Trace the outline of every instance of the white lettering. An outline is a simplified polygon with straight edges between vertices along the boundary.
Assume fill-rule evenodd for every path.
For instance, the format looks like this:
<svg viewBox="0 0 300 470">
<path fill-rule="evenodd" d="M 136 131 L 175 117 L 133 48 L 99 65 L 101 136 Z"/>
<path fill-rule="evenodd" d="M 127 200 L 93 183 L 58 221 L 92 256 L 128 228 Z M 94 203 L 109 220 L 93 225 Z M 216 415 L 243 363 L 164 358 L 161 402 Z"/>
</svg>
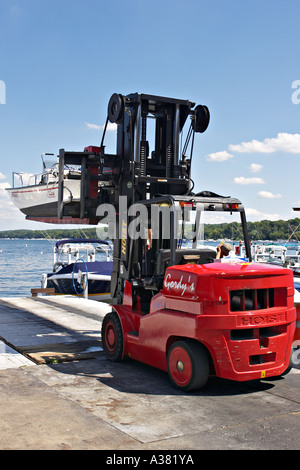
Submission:
<svg viewBox="0 0 300 470">
<path fill-rule="evenodd" d="M 130 457 L 124 456 L 124 457 L 113 454 L 113 457 L 108 457 L 106 460 L 106 464 L 109 465 L 131 465 L 135 468 L 139 465 L 140 459 L 142 457 Z"/>
<path fill-rule="evenodd" d="M 194 240 L 197 234 L 203 231 L 203 224 L 200 224 L 200 219 L 201 211 L 198 205 L 194 214 L 191 209 L 182 208 L 178 203 L 172 205 L 166 204 L 159 205 L 151 204 L 151 214 L 148 206 L 138 203 L 128 206 L 128 201 L 127 196 L 120 196 L 118 202 L 118 207 L 108 203 L 104 203 L 99 205 L 96 210 L 96 216 L 100 219 L 98 232 L 102 235 L 102 231 L 103 226 L 108 226 L 107 238 L 116 240 L 117 234 L 121 240 L 129 238 L 135 240 L 140 238 L 146 240 L 148 236 L 148 224 L 151 220 L 151 236 L 152 240 L 170 239 L 172 232 L 181 240 L 183 234 L 187 237 L 184 226 L 187 222 L 188 228 L 195 225 L 196 229 L 191 231 L 190 238 Z M 182 229 L 177 233 L 178 225 L 182 225 Z M 0 90 L 0 101 L 1 99 L 1 88 Z M 123 230 L 126 225 L 126 232 Z M 191 220 L 195 217 L 195 221 Z"/>
<path fill-rule="evenodd" d="M 115 239 L 116 237 L 116 214 L 114 206 L 110 204 L 101 204 L 103 205 L 99 205 L 96 211 L 96 215 L 97 217 L 101 217 L 101 220 L 96 229 L 97 236 L 101 239 L 103 236 L 101 229 L 103 226 L 107 225 L 108 227 L 106 238 L 111 239 Z"/>
<path fill-rule="evenodd" d="M 189 454 L 188 456 L 184 455 L 159 454 L 157 455 L 152 455 L 149 464 L 163 465 L 163 464 L 167 465 L 176 464 L 194 464 L 192 457 Z"/>
<path fill-rule="evenodd" d="M 293 89 L 297 89 L 292 95 L 291 99 L 293 104 L 299 104 L 300 102 L 300 80 L 296 80 L 292 82 L 292 87 Z"/>
<path fill-rule="evenodd" d="M 4 81 L 0 80 L 0 104 L 6 104 L 6 85 Z"/>
<path fill-rule="evenodd" d="M 128 217 L 137 216 L 135 219 L 130 222 L 128 229 L 128 234 L 131 239 L 135 240 L 139 238 L 145 239 L 147 238 L 148 216 L 148 212 L 146 206 L 139 204 L 133 204 L 128 211 Z"/>
<path fill-rule="evenodd" d="M 294 341 L 292 347 L 293 347 L 292 358 L 292 362 L 294 366 L 300 364 L 300 341 Z"/>
<path fill-rule="evenodd" d="M 194 292 L 195 288 L 194 282 L 191 283 L 191 276 L 189 276 L 188 283 L 184 283 L 183 280 L 183 274 L 181 277 L 179 281 L 172 280 L 172 277 L 170 273 L 168 273 L 165 278 L 164 285 L 167 290 L 173 289 L 178 290 L 182 297 L 188 288 L 189 288 L 192 293 Z"/>
</svg>

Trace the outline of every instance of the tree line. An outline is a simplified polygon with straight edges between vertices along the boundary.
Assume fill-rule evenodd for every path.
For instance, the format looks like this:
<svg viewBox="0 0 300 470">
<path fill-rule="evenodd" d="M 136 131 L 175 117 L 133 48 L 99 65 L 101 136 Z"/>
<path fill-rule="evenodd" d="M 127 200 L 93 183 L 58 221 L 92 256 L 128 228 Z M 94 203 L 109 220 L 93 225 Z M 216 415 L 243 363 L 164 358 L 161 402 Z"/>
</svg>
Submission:
<svg viewBox="0 0 300 470">
<path fill-rule="evenodd" d="M 300 218 L 296 218 L 285 221 L 284 220 L 272 221 L 264 220 L 256 222 L 247 222 L 248 232 L 250 240 L 269 240 L 273 241 L 282 240 L 300 240 Z M 96 228 L 78 229 L 73 228 L 69 229 L 33 230 L 28 230 L 24 229 L 16 230 L 0 231 L 0 238 L 17 238 L 25 239 L 48 238 L 52 239 L 75 238 L 106 238 L 106 233 L 107 229 L 104 227 L 98 228 L 96 234 Z M 243 238 L 242 231 L 240 223 L 232 222 L 233 223 L 213 224 L 206 224 L 204 230 L 205 239 L 211 239 L 215 240 L 224 239 L 237 240 Z"/>
<path fill-rule="evenodd" d="M 52 239 L 77 238 L 99 238 L 96 232 L 96 228 L 91 228 L 87 229 L 84 229 L 84 231 L 76 229 L 62 229 L 40 230 L 32 230 L 22 229 L 12 230 L 0 231 L 0 239 L 6 238 L 27 239 L 36 239 L 45 238 Z M 105 237 L 105 229 L 100 229 L 100 231 L 98 227 L 97 231 L 101 236 Z"/>
<path fill-rule="evenodd" d="M 269 240 L 273 241 L 282 240 L 300 240 L 300 218 L 296 218 L 285 221 L 283 220 L 273 221 L 265 220 L 254 222 L 247 222 L 248 233 L 250 240 Z M 210 224 L 205 227 L 205 238 L 214 239 L 226 239 L 237 240 L 242 237 L 242 231 L 241 224 L 233 222 L 226 224 Z"/>
</svg>

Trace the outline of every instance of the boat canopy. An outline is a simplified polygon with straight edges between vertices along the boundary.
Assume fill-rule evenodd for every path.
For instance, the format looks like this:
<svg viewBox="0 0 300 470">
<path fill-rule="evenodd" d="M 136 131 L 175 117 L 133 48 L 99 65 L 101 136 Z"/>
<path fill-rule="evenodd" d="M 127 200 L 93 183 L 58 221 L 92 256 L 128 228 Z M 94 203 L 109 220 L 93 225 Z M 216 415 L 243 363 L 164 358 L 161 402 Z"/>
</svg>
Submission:
<svg viewBox="0 0 300 470">
<path fill-rule="evenodd" d="M 110 244 L 106 241 L 105 241 L 98 239 L 88 239 L 84 238 L 82 239 L 68 239 L 60 240 L 56 242 L 56 246 L 57 248 L 61 245 L 67 244 L 68 243 L 89 243 L 93 243 L 109 245 Z"/>
</svg>

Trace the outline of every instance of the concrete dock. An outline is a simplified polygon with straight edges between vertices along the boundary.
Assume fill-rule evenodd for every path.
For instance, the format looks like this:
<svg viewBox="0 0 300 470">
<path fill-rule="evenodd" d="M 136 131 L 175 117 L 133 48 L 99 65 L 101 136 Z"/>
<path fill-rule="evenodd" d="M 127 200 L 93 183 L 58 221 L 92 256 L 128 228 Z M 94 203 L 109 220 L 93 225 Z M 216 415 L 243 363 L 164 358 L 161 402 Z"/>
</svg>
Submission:
<svg viewBox="0 0 300 470">
<path fill-rule="evenodd" d="M 166 373 L 130 360 L 120 363 L 111 363 L 106 360 L 101 347 L 101 321 L 110 307 L 103 303 L 66 296 L 41 296 L 34 298 L 0 298 L 0 450 L 119 450 L 134 451 L 230 449 L 239 450 L 298 450 L 300 427 L 300 370 L 297 364 L 288 375 L 278 379 L 239 383 L 212 377 L 203 390 L 187 394 L 173 388 Z"/>
</svg>

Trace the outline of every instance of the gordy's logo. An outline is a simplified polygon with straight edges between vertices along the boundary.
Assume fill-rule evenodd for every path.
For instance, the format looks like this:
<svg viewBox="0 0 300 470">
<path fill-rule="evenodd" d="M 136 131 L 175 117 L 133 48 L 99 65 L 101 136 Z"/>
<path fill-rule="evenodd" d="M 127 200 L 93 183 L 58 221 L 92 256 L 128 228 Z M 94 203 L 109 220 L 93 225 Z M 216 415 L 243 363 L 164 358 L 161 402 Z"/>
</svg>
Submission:
<svg viewBox="0 0 300 470">
<path fill-rule="evenodd" d="M 192 276 L 188 274 L 188 278 L 185 282 L 183 274 L 182 276 L 181 274 L 180 280 L 178 280 L 172 279 L 172 274 L 168 273 L 165 278 L 164 282 L 164 286 L 168 292 L 172 291 L 177 294 L 177 293 L 182 296 L 184 295 L 186 291 L 189 293 L 193 294 L 195 290 L 195 285 L 193 281 L 192 280 Z"/>
</svg>

